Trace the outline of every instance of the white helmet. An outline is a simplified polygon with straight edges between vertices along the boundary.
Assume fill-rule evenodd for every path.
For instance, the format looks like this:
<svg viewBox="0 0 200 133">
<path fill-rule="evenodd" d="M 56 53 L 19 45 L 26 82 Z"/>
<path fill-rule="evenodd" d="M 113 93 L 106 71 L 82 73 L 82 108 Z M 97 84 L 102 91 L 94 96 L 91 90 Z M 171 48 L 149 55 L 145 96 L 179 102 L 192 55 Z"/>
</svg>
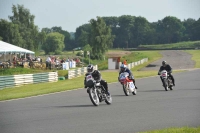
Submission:
<svg viewBox="0 0 200 133">
<path fill-rule="evenodd" d="M 125 64 L 122 64 L 120 67 L 122 72 L 126 71 L 127 67 Z"/>
</svg>

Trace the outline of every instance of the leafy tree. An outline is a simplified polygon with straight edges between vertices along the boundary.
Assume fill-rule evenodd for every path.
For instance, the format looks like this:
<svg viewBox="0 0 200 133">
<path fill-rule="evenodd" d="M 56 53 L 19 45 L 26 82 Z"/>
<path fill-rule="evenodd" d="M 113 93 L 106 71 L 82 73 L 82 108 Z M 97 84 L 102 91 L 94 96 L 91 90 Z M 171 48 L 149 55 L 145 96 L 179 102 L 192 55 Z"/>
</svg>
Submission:
<svg viewBox="0 0 200 133">
<path fill-rule="evenodd" d="M 42 30 L 41 31 L 47 34 L 51 33 L 52 31 L 52 29 L 48 28 L 42 28 Z"/>
<path fill-rule="evenodd" d="M 42 32 L 46 32 L 44 33 L 48 34 L 53 32 L 57 32 L 63 35 L 64 35 L 64 40 L 65 48 L 68 49 L 66 48 L 71 47 L 69 46 L 71 41 L 70 40 L 70 35 L 68 31 L 62 30 L 62 27 L 55 26 L 50 29 L 51 28 L 44 28 L 43 27 Z"/>
<path fill-rule="evenodd" d="M 109 48 L 111 48 L 113 43 L 114 37 L 115 36 L 111 35 L 111 31 L 110 27 L 106 26 L 105 22 L 104 21 L 101 17 L 97 17 L 97 20 L 93 19 L 90 20 L 90 23 L 92 27 L 91 28 L 91 34 L 90 43 L 92 48 L 91 57 L 94 59 L 103 59 L 103 56 L 108 49 Z"/>
<path fill-rule="evenodd" d="M 36 39 L 39 31 L 38 32 L 38 27 L 34 25 L 34 20 L 35 16 L 31 14 L 29 10 L 23 7 L 25 6 L 21 5 L 17 5 L 16 7 L 14 4 L 12 8 L 13 16 L 9 16 L 9 18 L 13 24 L 18 24 L 19 26 L 19 32 L 22 37 L 23 41 L 22 46 L 23 47 L 27 49 L 33 50 L 37 50 L 38 46 Z"/>
<path fill-rule="evenodd" d="M 53 53 L 60 51 L 62 51 L 64 48 L 65 47 L 64 42 L 64 35 L 61 34 L 57 32 L 53 32 L 48 34 L 47 33 L 47 37 L 45 42 L 43 46 L 43 48 L 46 54 L 49 54 L 51 52 L 55 52 Z"/>
<path fill-rule="evenodd" d="M 119 47 L 120 41 L 119 36 L 123 34 L 120 34 L 119 27 L 120 27 L 119 24 L 119 18 L 117 17 L 102 17 L 106 24 L 106 25 L 110 27 L 112 31 L 112 35 L 115 35 L 115 38 L 113 43 L 113 47 L 117 47 L 115 48 Z"/>
<path fill-rule="evenodd" d="M 165 39 L 165 43 L 174 43 L 180 41 L 181 41 L 182 35 L 182 33 L 184 30 L 185 29 L 183 25 L 179 19 L 175 17 L 169 16 L 165 17 L 162 21 L 162 27 L 164 31 L 164 36 L 166 37 L 162 39 Z"/>
<path fill-rule="evenodd" d="M 1 36 L 3 41 L 13 44 L 17 46 L 22 46 L 23 40 L 19 32 L 19 26 L 18 24 L 14 24 L 11 22 L 6 21 L 8 20 L 1 19 L 0 22 L 0 36 Z"/>
<path fill-rule="evenodd" d="M 141 17 L 136 17 L 135 20 L 134 25 L 131 29 L 131 33 L 132 35 L 131 39 L 131 43 L 133 43 L 132 47 L 136 47 L 141 44 L 145 44 L 146 43 L 146 39 L 148 35 L 147 34 L 151 32 L 152 32 L 150 28 L 149 22 L 145 19 L 147 18 Z"/>
<path fill-rule="evenodd" d="M 77 47 L 83 47 L 89 43 L 89 40 L 91 32 L 91 24 L 83 24 L 85 25 L 80 26 L 77 28 L 76 29 L 75 36 L 75 40 L 77 44 Z"/>
<path fill-rule="evenodd" d="M 89 33 L 85 31 L 81 30 L 81 33 L 78 39 L 79 46 L 82 47 L 83 47 L 88 44 L 89 40 Z"/>
<path fill-rule="evenodd" d="M 200 40 L 200 17 L 197 21 L 192 24 L 191 29 L 191 36 L 192 40 Z"/>
<path fill-rule="evenodd" d="M 189 18 L 186 20 L 185 20 L 182 22 L 184 27 L 185 27 L 185 31 L 183 32 L 183 36 L 182 40 L 185 41 L 190 41 L 188 40 L 193 39 L 192 35 L 193 33 L 192 28 L 193 24 L 197 21 L 195 19 Z"/>
<path fill-rule="evenodd" d="M 120 47 L 122 47 L 123 49 L 124 46 L 128 48 L 131 41 L 131 34 L 130 30 L 133 28 L 135 20 L 135 17 L 134 16 L 126 15 L 122 15 L 124 16 L 120 16 L 119 19 L 119 29 L 120 35 L 116 37 L 120 38 L 119 39 Z"/>
</svg>

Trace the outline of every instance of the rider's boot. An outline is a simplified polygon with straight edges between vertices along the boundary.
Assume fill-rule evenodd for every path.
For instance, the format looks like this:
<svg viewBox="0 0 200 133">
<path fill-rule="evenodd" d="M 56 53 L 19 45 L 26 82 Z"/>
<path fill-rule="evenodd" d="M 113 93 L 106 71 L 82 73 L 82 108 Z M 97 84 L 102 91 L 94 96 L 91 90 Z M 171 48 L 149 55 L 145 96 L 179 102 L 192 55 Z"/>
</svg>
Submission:
<svg viewBox="0 0 200 133">
<path fill-rule="evenodd" d="M 108 87 L 106 91 L 108 95 L 109 96 L 110 96 L 110 92 L 108 91 Z"/>
</svg>

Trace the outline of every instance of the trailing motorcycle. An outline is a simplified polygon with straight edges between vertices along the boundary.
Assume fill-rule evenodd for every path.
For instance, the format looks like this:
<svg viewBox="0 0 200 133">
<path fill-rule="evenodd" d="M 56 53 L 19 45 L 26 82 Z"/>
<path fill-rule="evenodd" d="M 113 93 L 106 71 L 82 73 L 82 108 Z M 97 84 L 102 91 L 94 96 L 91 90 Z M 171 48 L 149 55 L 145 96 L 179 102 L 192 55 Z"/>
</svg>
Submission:
<svg viewBox="0 0 200 133">
<path fill-rule="evenodd" d="M 106 90 L 100 83 L 100 82 L 95 81 L 93 77 L 91 76 L 93 75 L 87 75 L 86 77 L 86 81 L 87 91 L 88 91 L 91 102 L 96 106 L 98 106 L 100 102 L 105 101 L 108 105 L 112 103 L 112 98 L 110 94 L 109 96 L 106 92 Z"/>
<path fill-rule="evenodd" d="M 121 73 L 119 77 L 119 82 L 122 84 L 123 90 L 126 96 L 129 96 L 130 92 L 131 93 L 134 95 L 138 94 L 137 93 L 137 91 L 133 82 L 133 81 L 128 78 L 129 74 L 126 72 L 122 73 Z"/>
<path fill-rule="evenodd" d="M 173 85 L 171 77 L 169 76 L 167 71 L 165 70 L 164 70 L 159 73 L 163 81 L 163 87 L 165 88 L 165 92 L 166 91 L 170 90 L 168 89 L 173 90 Z"/>
</svg>

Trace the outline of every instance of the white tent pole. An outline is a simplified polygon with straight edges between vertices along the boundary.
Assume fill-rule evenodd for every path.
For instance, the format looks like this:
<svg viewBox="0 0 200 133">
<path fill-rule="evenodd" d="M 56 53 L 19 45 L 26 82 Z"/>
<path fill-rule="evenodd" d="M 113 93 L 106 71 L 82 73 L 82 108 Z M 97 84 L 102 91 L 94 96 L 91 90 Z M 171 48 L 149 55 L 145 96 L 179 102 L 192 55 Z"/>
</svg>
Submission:
<svg viewBox="0 0 200 133">
<path fill-rule="evenodd" d="M 5 58 L 5 53 L 7 52 L 4 52 L 4 61 L 6 61 Z"/>
<path fill-rule="evenodd" d="M 5 62 L 6 60 L 6 56 L 5 57 Z M 6 55 L 6 51 L 5 54 Z"/>
</svg>

